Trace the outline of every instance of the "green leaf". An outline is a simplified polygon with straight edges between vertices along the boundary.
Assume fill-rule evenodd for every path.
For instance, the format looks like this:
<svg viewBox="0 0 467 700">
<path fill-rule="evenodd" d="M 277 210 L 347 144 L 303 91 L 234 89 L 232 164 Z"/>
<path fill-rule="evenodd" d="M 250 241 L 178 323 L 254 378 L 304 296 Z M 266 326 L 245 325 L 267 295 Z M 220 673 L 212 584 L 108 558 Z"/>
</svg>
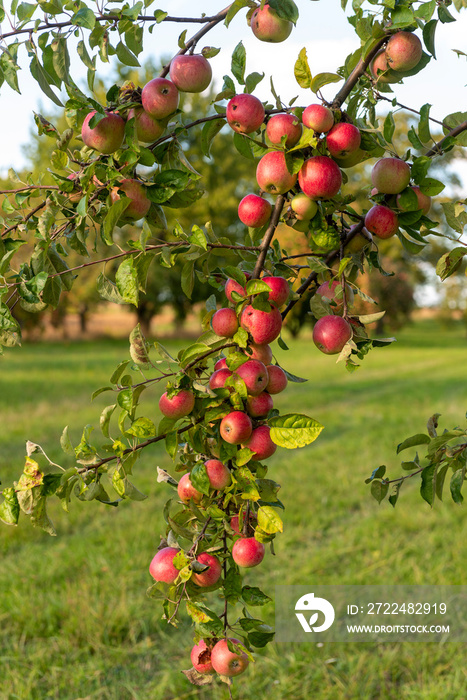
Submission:
<svg viewBox="0 0 467 700">
<path fill-rule="evenodd" d="M 312 92 L 316 93 L 325 85 L 341 81 L 343 77 L 334 73 L 320 73 L 313 78 L 311 84 L 311 88 Z"/>
<path fill-rule="evenodd" d="M 246 50 L 241 40 L 235 48 L 232 54 L 231 63 L 231 70 L 234 76 L 240 84 L 244 84 L 244 78 L 246 62 Z"/>
<path fill-rule="evenodd" d="M 288 449 L 292 449 L 305 446 L 314 442 L 321 432 L 324 427 L 313 419 L 305 415 L 299 414 L 287 414 L 275 417 L 269 420 L 271 440 L 277 445 Z"/>
<path fill-rule="evenodd" d="M 283 523 L 275 508 L 271 506 L 261 506 L 258 511 L 257 518 L 258 516 L 258 526 L 265 532 L 269 534 L 274 534 L 278 532 L 283 532 Z"/>
<path fill-rule="evenodd" d="M 50 87 L 50 83 L 53 81 L 40 63 L 36 56 L 34 57 L 30 64 L 30 71 L 33 76 L 46 96 L 59 107 L 63 107 L 63 104 Z"/>
<path fill-rule="evenodd" d="M 439 4 L 438 7 L 438 15 L 439 19 L 442 23 L 446 23 L 455 22 L 456 20 L 446 7 L 446 5 L 443 5 Z"/>
<path fill-rule="evenodd" d="M 138 306 L 139 294 L 138 272 L 135 266 L 133 257 L 128 257 L 119 266 L 116 273 L 116 285 L 119 293 L 124 302 Z"/>
<path fill-rule="evenodd" d="M 432 56 L 436 59 L 435 50 L 435 34 L 438 22 L 434 19 L 427 22 L 423 28 L 422 32 L 425 45 L 426 48 Z"/>
<path fill-rule="evenodd" d="M 217 119 L 212 121 L 206 122 L 203 127 L 201 134 L 201 139 L 200 143 L 202 152 L 206 157 L 210 157 L 210 151 L 212 142 L 215 136 L 220 132 L 223 127 L 227 122 L 223 119 Z"/>
<path fill-rule="evenodd" d="M 4 500 L 0 505 L 0 520 L 9 525 L 16 525 L 18 521 L 20 512 L 20 508 L 17 496 L 13 487 L 3 489 L 2 495 Z"/>
<path fill-rule="evenodd" d="M 445 184 L 433 178 L 425 178 L 418 183 L 422 192 L 430 196 L 434 196 L 440 194 L 445 188 Z"/>
<path fill-rule="evenodd" d="M 391 26 L 394 28 L 402 28 L 406 27 L 410 25 L 414 22 L 414 15 L 412 10 L 408 7 L 397 7 L 390 13 L 391 19 Z"/>
<path fill-rule="evenodd" d="M 421 482 L 420 493 L 423 499 L 431 506 L 433 506 L 436 490 L 436 480 L 438 465 L 438 463 L 434 463 L 425 468 L 421 473 Z"/>
<path fill-rule="evenodd" d="M 140 438 L 149 438 L 155 436 L 157 431 L 153 421 L 148 418 L 144 417 L 138 417 L 125 432 L 130 435 Z"/>
<path fill-rule="evenodd" d="M 429 436 L 425 434 L 417 434 L 410 437 L 400 443 L 397 447 L 396 453 L 398 454 L 402 451 L 409 448 L 423 444 L 427 444 L 431 441 Z"/>
<path fill-rule="evenodd" d="M 183 266 L 181 276 L 181 288 L 185 295 L 190 299 L 193 291 L 195 279 L 194 274 L 194 261 L 187 261 Z"/>
<path fill-rule="evenodd" d="M 297 6 L 293 0 L 268 0 L 268 5 L 275 10 L 279 18 L 292 22 L 295 26 L 299 17 L 299 14 Z"/>
<path fill-rule="evenodd" d="M 304 47 L 300 52 L 294 66 L 294 72 L 295 78 L 297 82 L 301 88 L 306 89 L 311 87 L 312 80 L 312 76 L 310 68 L 308 62 L 306 48 Z"/>
<path fill-rule="evenodd" d="M 386 482 L 382 482 L 378 480 L 374 480 L 371 484 L 371 494 L 377 501 L 379 504 L 384 499 L 388 491 L 389 486 Z"/>
<path fill-rule="evenodd" d="M 117 404 L 106 406 L 103 410 L 100 417 L 100 427 L 102 432 L 105 437 L 109 438 L 109 431 L 110 421 Z"/>
<path fill-rule="evenodd" d="M 226 577 L 224 581 L 224 593 L 226 598 L 230 603 L 234 603 L 238 601 L 242 594 L 242 577 L 240 573 L 238 573 L 237 568 L 231 567 L 228 571 Z"/>
<path fill-rule="evenodd" d="M 81 7 L 71 18 L 70 23 L 73 25 L 83 27 L 92 31 L 96 23 L 96 17 L 94 12 L 89 8 L 85 7 Z"/>
<path fill-rule="evenodd" d="M 392 111 L 390 111 L 387 115 L 384 122 L 383 131 L 383 136 L 387 143 L 391 143 L 392 141 L 395 130 L 395 123 Z"/>
<path fill-rule="evenodd" d="M 195 465 L 190 473 L 190 480 L 196 490 L 208 496 L 210 492 L 210 483 L 205 464 L 200 462 Z"/>
<path fill-rule="evenodd" d="M 224 23 L 227 28 L 230 23 L 237 13 L 244 7 L 249 6 L 249 0 L 235 0 L 230 6 L 225 19 Z"/>
<path fill-rule="evenodd" d="M 247 93 L 252 93 L 258 84 L 264 79 L 265 73 L 261 74 L 257 72 L 253 72 L 246 77 L 245 82 L 245 88 Z"/>
<path fill-rule="evenodd" d="M 140 67 L 140 63 L 136 57 L 127 47 L 121 40 L 116 47 L 116 53 L 119 60 L 125 65 L 135 67 Z"/>
<path fill-rule="evenodd" d="M 73 446 L 68 433 L 68 426 L 66 426 L 63 431 L 60 440 L 60 445 L 64 453 L 74 457 L 75 454 L 74 448 Z"/>
<path fill-rule="evenodd" d="M 465 466 L 464 468 L 457 470 L 453 475 L 450 482 L 450 489 L 452 498 L 454 502 L 460 505 L 464 501 L 461 491 L 465 478 Z"/>
<path fill-rule="evenodd" d="M 131 201 L 128 197 L 121 196 L 120 199 L 113 203 L 108 209 L 103 222 L 103 240 L 108 245 L 113 245 L 112 233 L 119 220 L 127 208 Z"/>
<path fill-rule="evenodd" d="M 431 141 L 431 136 L 429 122 L 429 113 L 432 105 L 427 103 L 421 107 L 420 112 L 420 116 L 418 128 L 418 133 L 420 140 L 424 143 Z"/>
<path fill-rule="evenodd" d="M 464 257 L 467 253 L 467 249 L 463 247 L 457 247 L 442 256 L 438 261 L 436 268 L 436 274 L 443 280 L 444 280 L 456 272 L 460 266 Z"/>
<path fill-rule="evenodd" d="M 272 599 L 261 591 L 260 589 L 256 587 L 244 586 L 242 589 L 242 598 L 246 605 L 255 606 L 262 606 L 272 601 Z"/>
</svg>

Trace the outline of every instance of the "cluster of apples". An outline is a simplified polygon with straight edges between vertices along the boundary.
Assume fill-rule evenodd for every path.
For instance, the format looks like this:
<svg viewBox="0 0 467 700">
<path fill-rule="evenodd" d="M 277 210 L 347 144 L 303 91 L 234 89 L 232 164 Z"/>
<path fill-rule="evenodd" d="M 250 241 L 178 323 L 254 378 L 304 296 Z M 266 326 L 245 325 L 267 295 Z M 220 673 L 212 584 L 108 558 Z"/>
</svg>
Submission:
<svg viewBox="0 0 467 700">
<path fill-rule="evenodd" d="M 395 83 L 406 77 L 406 73 L 414 69 L 420 62 L 423 52 L 422 45 L 420 39 L 413 33 L 405 31 L 401 31 L 392 35 L 389 39 L 385 48 L 381 49 L 373 59 L 370 65 L 370 70 L 371 74 L 376 81 L 380 83 Z"/>
</svg>

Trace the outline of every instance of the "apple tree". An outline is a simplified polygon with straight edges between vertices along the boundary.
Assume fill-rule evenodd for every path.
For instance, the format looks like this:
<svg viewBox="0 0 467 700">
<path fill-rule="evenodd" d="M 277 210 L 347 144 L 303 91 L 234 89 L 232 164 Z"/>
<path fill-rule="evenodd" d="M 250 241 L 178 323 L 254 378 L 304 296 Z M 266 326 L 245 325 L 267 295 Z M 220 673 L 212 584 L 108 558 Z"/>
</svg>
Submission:
<svg viewBox="0 0 467 700">
<path fill-rule="evenodd" d="M 272 342 L 288 349 L 281 332 L 292 308 L 306 296 L 316 322 L 312 336 L 318 351 L 335 356 L 353 373 L 371 350 L 387 346 L 392 339 L 371 338 L 365 328 L 385 312 L 358 315 L 353 300 L 372 301 L 359 285 L 361 272 L 387 276 L 379 255 L 390 238 L 415 256 L 440 232 L 431 213 L 431 198 L 441 193 L 445 185 L 430 174 L 431 164 L 453 149 L 467 145 L 467 112 L 448 113 L 442 121 L 443 137 L 432 139 L 430 105 L 410 106 L 414 119 L 407 134 L 411 147 L 402 154 L 394 146 L 399 83 L 413 80 L 436 57 L 435 35 L 467 5 L 466 0 L 355 0 L 341 3 L 355 29 L 355 48 L 342 65 L 312 76 L 305 46 L 294 61 L 297 85 L 310 91 L 307 104 L 284 104 L 271 82 L 271 101 L 262 102 L 253 93 L 265 74 L 246 72 L 246 50 L 241 40 L 232 52 L 229 75 L 214 77 L 218 91 L 206 116 L 190 120 L 179 106 L 181 93 L 200 93 L 213 83 L 210 59 L 221 49 L 204 44 L 211 29 L 243 13 L 245 30 L 259 41 L 281 43 L 291 35 L 305 2 L 237 0 L 213 16 L 175 17 L 153 7 L 153 1 L 130 3 L 39 1 L 0 10 L 10 29 L 2 34 L 1 81 L 19 91 L 19 70 L 24 61 L 47 98 L 66 110 L 67 128 L 61 131 L 46 117 L 34 115 L 39 134 L 55 143 L 47 176 L 21 178 L 11 169 L 11 188 L 4 192 L 0 255 L 0 344 L 8 348 L 20 344 L 21 329 L 11 313 L 17 305 L 32 313 L 59 306 L 62 292 L 80 284 L 80 273 L 93 265 L 98 269 L 97 290 L 105 301 L 138 305 L 150 268 L 179 266 L 182 293 L 190 300 L 196 280 L 211 286 L 199 338 L 173 357 L 158 341 L 149 344 L 138 325 L 131 333 L 129 354 L 95 395 L 109 392 L 113 398 L 98 419 L 103 439 L 94 438 L 89 424 L 75 445 L 67 428 L 62 433 L 63 465 L 50 462 L 42 446 L 28 441 L 24 470 L 12 486 L 3 486 L 0 519 L 15 525 L 21 513 L 52 535 L 56 531 L 47 514 L 47 499 L 60 498 L 66 511 L 72 499 L 117 505 L 123 499 L 145 499 L 133 482 L 141 455 L 152 445 L 162 441 L 174 464 L 173 474 L 159 469 L 158 480 L 170 495 L 164 510 L 166 525 L 158 552 L 147 553 L 153 583 L 147 594 L 162 604 L 164 618 L 172 625 L 185 612 L 195 624 L 188 680 L 197 685 L 212 683 L 216 673 L 225 683 L 246 670 L 255 648 L 265 647 L 275 634 L 255 612 L 271 598 L 245 579 L 246 570 L 260 565 L 283 528 L 279 485 L 268 471 L 267 461 L 278 448 L 293 449 L 313 443 L 324 427 L 316 419 L 299 413 L 280 414 L 280 394 L 290 382 L 306 382 L 275 362 Z M 191 208 L 206 192 L 202 176 L 190 160 L 190 140 L 197 139 L 207 160 L 220 133 L 229 135 L 229 153 L 247 160 L 258 185 L 237 203 L 243 239 L 230 238 L 208 221 L 191 220 L 190 226 L 167 225 L 167 213 Z M 459 427 L 437 435 L 437 414 L 428 421 L 428 431 L 402 440 L 397 452 L 423 445 L 427 455 L 402 464 L 408 474 L 390 480 L 379 466 L 368 479 L 373 497 L 395 504 L 404 481 L 419 475 L 422 497 L 432 505 L 448 477 L 452 498 L 460 504 L 465 476 L 467 432 Z M 171 22 L 183 27 L 173 57 L 157 75 L 141 86 L 129 82 L 109 85 L 102 105 L 93 90 L 99 65 L 112 59 L 137 68 L 144 43 Z M 443 202 L 449 249 L 438 261 L 437 272 L 442 280 L 456 272 L 467 251 L 462 235 L 467 218 L 464 201 Z M 346 188 L 347 170 L 367 160 L 372 166 L 363 207 Z M 279 224 L 293 229 L 305 252 L 290 254 L 276 237 Z M 142 416 L 139 397 L 163 385 L 158 410 Z M 78 59 L 86 66 L 87 86 L 80 89 L 74 76 Z M 323 99 L 322 88 L 339 82 L 332 100 Z M 378 106 L 389 100 L 391 109 L 381 117 Z M 131 236 L 119 233 L 131 224 Z"/>
</svg>

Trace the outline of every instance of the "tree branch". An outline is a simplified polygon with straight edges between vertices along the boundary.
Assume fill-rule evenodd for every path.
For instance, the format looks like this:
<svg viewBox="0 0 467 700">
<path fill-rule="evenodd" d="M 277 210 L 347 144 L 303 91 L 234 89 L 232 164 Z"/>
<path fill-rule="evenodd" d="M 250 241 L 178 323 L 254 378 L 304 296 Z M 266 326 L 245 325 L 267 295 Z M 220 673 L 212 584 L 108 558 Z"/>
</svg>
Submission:
<svg viewBox="0 0 467 700">
<path fill-rule="evenodd" d="M 262 241 L 259 250 L 259 255 L 252 275 L 252 279 L 258 278 L 262 271 L 267 254 L 269 246 L 274 236 L 281 215 L 285 200 L 285 195 L 278 195 L 269 224 Z"/>
<path fill-rule="evenodd" d="M 360 78 L 365 72 L 373 58 L 382 46 L 387 40 L 389 36 L 384 36 L 380 40 L 368 54 L 365 59 L 361 58 L 353 70 L 340 90 L 339 90 L 334 99 L 331 106 L 335 109 L 339 109 L 357 83 Z"/>
</svg>

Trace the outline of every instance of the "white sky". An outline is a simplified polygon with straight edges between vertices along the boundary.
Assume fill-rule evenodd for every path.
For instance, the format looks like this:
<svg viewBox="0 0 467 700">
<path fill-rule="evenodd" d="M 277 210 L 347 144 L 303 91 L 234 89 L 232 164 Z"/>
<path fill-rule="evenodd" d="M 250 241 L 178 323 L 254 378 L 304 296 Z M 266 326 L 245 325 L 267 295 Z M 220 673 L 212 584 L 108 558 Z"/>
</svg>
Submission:
<svg viewBox="0 0 467 700">
<path fill-rule="evenodd" d="M 222 23 L 209 33 L 199 46 L 210 45 L 223 49 L 212 61 L 215 79 L 222 85 L 222 75 L 230 72 L 230 55 L 239 40 L 243 40 L 247 54 L 247 72 L 266 72 L 266 77 L 254 93 L 262 99 L 271 99 L 268 76 L 273 75 L 275 87 L 285 103 L 297 94 L 301 97 L 296 103 L 304 105 L 316 100 L 311 92 L 300 89 L 293 76 L 293 66 L 300 50 L 306 47 L 312 74 L 335 71 L 343 62 L 347 54 L 357 47 L 359 41 L 340 8 L 340 0 L 321 0 L 317 2 L 297 0 L 301 15 L 298 24 L 287 41 L 279 44 L 268 44 L 257 40 L 246 25 L 245 10 L 240 11 L 227 30 Z M 467 104 L 467 61 L 458 57 L 451 49 L 459 49 L 467 53 L 467 11 L 463 11 L 455 23 L 439 24 L 437 30 L 437 61 L 432 61 L 427 68 L 416 76 L 406 80 L 406 85 L 394 87 L 399 101 L 417 109 L 427 101 L 433 105 L 431 115 L 440 119 L 451 112 L 465 109 Z M 28 60 L 25 50 L 20 49 L 20 62 L 25 68 L 19 72 L 21 96 L 14 92 L 5 84 L 1 87 L 2 107 L 0 114 L 0 171 L 5 172 L 8 167 L 22 168 L 26 163 L 20 146 L 29 142 L 29 134 L 33 124 L 32 111 L 48 110 L 48 101 L 28 72 Z M 164 23 L 154 28 L 153 34 L 146 37 L 145 52 L 139 56 L 141 64 L 151 54 L 170 56 L 177 50 L 177 37 L 186 25 L 169 23 Z M 174 16 L 190 16 L 195 14 L 193 6 L 199 5 L 199 9 L 210 16 L 223 8 L 223 3 L 207 0 L 197 3 L 190 0 L 170 0 L 170 2 L 159 2 L 149 8 L 148 13 L 156 6 Z M 71 50 L 72 76 L 84 76 L 84 70 L 75 52 Z M 336 91 L 336 84 L 323 89 L 326 98 L 331 98 Z M 110 70 L 98 62 L 98 73 L 104 77 Z M 189 25 L 188 37 L 198 29 L 200 25 Z M 2 30 L 7 31 L 7 25 L 5 21 Z"/>
</svg>

